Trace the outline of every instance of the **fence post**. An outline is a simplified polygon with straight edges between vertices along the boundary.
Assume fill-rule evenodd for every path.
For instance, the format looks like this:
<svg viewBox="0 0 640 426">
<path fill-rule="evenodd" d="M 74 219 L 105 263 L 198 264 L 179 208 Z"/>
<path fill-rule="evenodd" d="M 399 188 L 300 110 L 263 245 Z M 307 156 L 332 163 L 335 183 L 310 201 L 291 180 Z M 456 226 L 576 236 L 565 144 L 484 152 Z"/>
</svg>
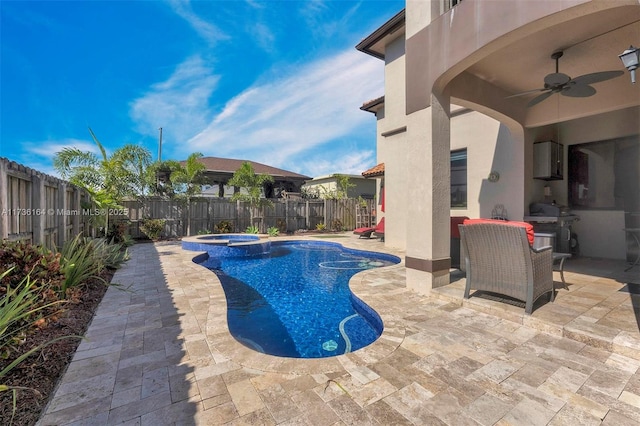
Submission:
<svg viewBox="0 0 640 426">
<path fill-rule="evenodd" d="M 328 227 L 327 208 L 327 201 L 326 197 L 323 201 L 323 222 L 326 228 L 327 227 Z"/>
<path fill-rule="evenodd" d="M 32 205 L 33 211 L 40 211 L 41 214 L 32 216 L 32 226 L 33 244 L 44 244 L 44 238 L 46 223 L 46 215 L 52 213 L 46 210 L 47 209 L 45 197 L 45 186 L 44 177 L 34 171 L 31 176 L 32 192 Z"/>
<path fill-rule="evenodd" d="M 310 207 L 309 202 L 307 199 L 305 202 L 305 229 L 310 229 Z"/>
<path fill-rule="evenodd" d="M 285 198 L 285 215 L 286 231 L 287 233 L 290 231 L 289 218 L 289 203 L 288 205 L 289 199 L 287 198 Z"/>
<path fill-rule="evenodd" d="M 205 229 L 208 233 L 213 233 L 213 215 L 214 213 L 213 200 L 214 199 L 211 198 L 207 199 L 207 223 Z"/>
<path fill-rule="evenodd" d="M 240 227 L 240 200 L 237 200 L 236 203 L 236 226 L 238 230 L 242 229 Z"/>
<path fill-rule="evenodd" d="M 77 187 L 73 187 L 72 198 L 73 196 L 72 207 L 76 210 L 71 214 L 73 214 L 72 219 L 72 232 L 74 236 L 80 234 L 80 225 L 79 227 L 80 219 L 80 215 L 82 211 L 80 204 L 80 192 Z"/>
<path fill-rule="evenodd" d="M 7 166 L 6 160 L 0 157 L 0 240 L 8 239 L 9 219 L 10 215 L 8 203 L 8 189 Z"/>
<path fill-rule="evenodd" d="M 54 208 L 55 212 L 55 225 L 58 229 L 58 233 L 57 244 L 61 247 L 64 243 L 66 239 L 66 213 L 67 199 L 66 184 L 63 182 L 58 182 L 58 199 L 56 200 L 57 204 Z"/>
</svg>

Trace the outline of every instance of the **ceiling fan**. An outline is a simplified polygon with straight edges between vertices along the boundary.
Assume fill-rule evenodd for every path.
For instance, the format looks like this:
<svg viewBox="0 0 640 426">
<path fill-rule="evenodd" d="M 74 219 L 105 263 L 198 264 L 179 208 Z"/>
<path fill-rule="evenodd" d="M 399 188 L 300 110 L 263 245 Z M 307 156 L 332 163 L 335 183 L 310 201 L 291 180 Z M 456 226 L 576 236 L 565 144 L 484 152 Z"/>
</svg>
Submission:
<svg viewBox="0 0 640 426">
<path fill-rule="evenodd" d="M 556 61 L 556 69 L 555 73 L 548 74 L 544 79 L 544 87 L 539 89 L 535 89 L 508 96 L 507 98 L 517 97 L 539 92 L 544 92 L 527 103 L 527 107 L 533 106 L 545 100 L 555 93 L 559 93 L 565 96 L 574 97 L 588 97 L 596 94 L 596 89 L 589 85 L 608 80 L 623 75 L 624 71 L 608 71 L 598 72 L 582 75 L 572 79 L 570 76 L 559 72 L 559 65 L 558 61 L 563 55 L 562 50 L 554 53 L 550 57 Z"/>
</svg>

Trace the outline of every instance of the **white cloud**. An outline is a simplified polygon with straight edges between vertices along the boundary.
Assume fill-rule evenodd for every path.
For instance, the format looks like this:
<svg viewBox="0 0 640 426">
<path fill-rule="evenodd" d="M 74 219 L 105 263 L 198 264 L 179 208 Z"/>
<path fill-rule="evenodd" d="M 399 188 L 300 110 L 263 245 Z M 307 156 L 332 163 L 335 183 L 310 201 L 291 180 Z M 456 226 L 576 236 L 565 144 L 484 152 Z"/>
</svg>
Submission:
<svg viewBox="0 0 640 426">
<path fill-rule="evenodd" d="M 224 110 L 186 144 L 182 156 L 197 150 L 207 155 L 255 160 L 276 166 L 289 163 L 289 159 L 315 147 L 345 138 L 362 126 L 375 126 L 370 115 L 358 110 L 363 101 L 380 95 L 383 87 L 381 63 L 354 50 L 349 50 L 335 56 L 309 63 L 299 68 L 292 67 L 267 81 L 249 88 L 228 102 Z M 375 146 L 375 140 L 371 140 L 371 146 Z"/>
<path fill-rule="evenodd" d="M 201 57 L 195 56 L 188 59 L 177 67 L 175 71 L 166 81 L 154 84 L 148 92 L 141 97 L 133 101 L 130 106 L 130 115 L 136 123 L 138 132 L 147 135 L 155 135 L 159 127 L 163 127 L 163 133 L 167 136 L 167 140 L 182 143 L 198 131 L 206 126 L 211 115 L 209 108 L 209 99 L 218 83 L 219 77 L 213 74 L 213 70 L 205 64 Z"/>
<path fill-rule="evenodd" d="M 229 36 L 212 23 L 208 22 L 201 18 L 192 10 L 191 3 L 189 0 L 170 0 L 169 4 L 177 15 L 186 20 L 197 33 L 210 44 L 212 45 L 221 40 L 229 39 Z"/>
<path fill-rule="evenodd" d="M 58 173 L 53 167 L 53 159 L 57 153 L 61 151 L 65 148 L 75 148 L 87 152 L 91 152 L 95 154 L 100 155 L 98 147 L 92 141 L 70 138 L 65 139 L 39 141 L 37 142 L 32 141 L 23 143 L 24 153 L 17 161 L 23 164 L 27 165 L 33 169 L 45 174 L 57 177 L 60 177 Z"/>
<path fill-rule="evenodd" d="M 88 151 L 99 155 L 99 148 L 92 142 L 85 140 L 74 139 L 70 138 L 71 139 L 65 139 L 53 141 L 29 142 L 25 143 L 24 146 L 27 151 L 33 154 L 43 157 L 51 159 L 55 156 L 55 154 L 61 151 L 65 148 L 76 148 L 82 151 Z"/>
<path fill-rule="evenodd" d="M 331 156 L 327 155 L 322 158 L 316 158 L 306 161 L 302 161 L 302 167 L 307 175 L 314 177 L 328 175 L 336 173 L 360 175 L 364 171 L 372 167 L 375 163 L 375 151 L 371 150 L 352 152 L 342 150 L 339 152 L 333 152 Z"/>
</svg>

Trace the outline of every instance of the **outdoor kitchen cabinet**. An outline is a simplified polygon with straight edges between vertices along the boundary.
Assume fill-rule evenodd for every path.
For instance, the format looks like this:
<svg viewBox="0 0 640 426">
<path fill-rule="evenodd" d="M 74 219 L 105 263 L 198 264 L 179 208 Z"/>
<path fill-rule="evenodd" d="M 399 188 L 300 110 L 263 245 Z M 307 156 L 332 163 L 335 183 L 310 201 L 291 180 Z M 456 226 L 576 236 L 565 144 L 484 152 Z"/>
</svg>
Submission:
<svg viewBox="0 0 640 426">
<path fill-rule="evenodd" d="M 542 141 L 533 143 L 533 179 L 550 180 L 563 180 L 563 145 L 553 141 Z"/>
</svg>

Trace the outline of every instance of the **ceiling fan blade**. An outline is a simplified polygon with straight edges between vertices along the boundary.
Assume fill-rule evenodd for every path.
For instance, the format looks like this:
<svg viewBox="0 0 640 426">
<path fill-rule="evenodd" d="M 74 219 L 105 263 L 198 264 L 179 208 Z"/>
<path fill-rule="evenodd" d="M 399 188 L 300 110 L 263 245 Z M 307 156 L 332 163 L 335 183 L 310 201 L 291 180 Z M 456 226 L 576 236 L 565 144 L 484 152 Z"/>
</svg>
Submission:
<svg viewBox="0 0 640 426">
<path fill-rule="evenodd" d="M 596 89 L 591 86 L 584 84 L 569 84 L 560 92 L 562 95 L 570 97 L 588 97 L 593 95 L 596 93 Z"/>
<path fill-rule="evenodd" d="M 557 73 L 548 74 L 544 79 L 545 85 L 550 86 L 550 87 L 562 85 L 567 83 L 571 81 L 571 77 L 565 74 L 556 72 Z"/>
<path fill-rule="evenodd" d="M 542 94 L 536 97 L 530 101 L 527 105 L 527 107 L 531 107 L 543 101 L 549 97 L 554 93 L 553 91 L 549 91 L 547 92 Z"/>
<path fill-rule="evenodd" d="M 588 85 L 604 81 L 618 77 L 624 74 L 624 72 L 620 70 L 613 71 L 608 71 L 591 73 L 576 77 L 571 81 L 581 85 Z"/>
<path fill-rule="evenodd" d="M 522 96 L 530 94 L 544 91 L 550 89 L 543 88 L 539 88 L 541 89 L 534 89 L 522 92 L 512 95 L 505 97 L 505 99 L 507 99 Z"/>
</svg>

